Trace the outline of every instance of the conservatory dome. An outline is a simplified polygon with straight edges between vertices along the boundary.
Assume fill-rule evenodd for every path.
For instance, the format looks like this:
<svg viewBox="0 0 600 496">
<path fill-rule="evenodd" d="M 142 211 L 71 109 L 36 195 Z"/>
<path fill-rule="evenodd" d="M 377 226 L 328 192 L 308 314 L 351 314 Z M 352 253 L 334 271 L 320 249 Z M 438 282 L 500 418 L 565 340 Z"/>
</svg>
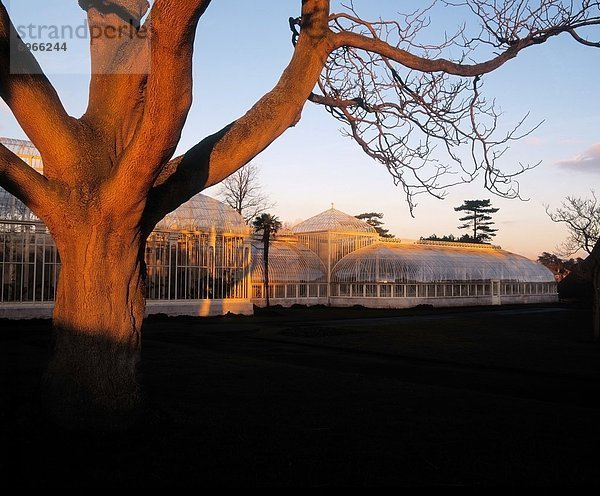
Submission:
<svg viewBox="0 0 600 496">
<path fill-rule="evenodd" d="M 274 240 L 269 246 L 269 280 L 273 283 L 316 282 L 326 282 L 326 268 L 315 253 L 302 244 L 279 241 Z M 264 260 L 262 243 L 252 242 L 251 273 L 252 280 L 257 282 L 264 281 Z"/>
<path fill-rule="evenodd" d="M 338 262 L 332 270 L 331 281 L 339 283 L 359 282 L 404 283 L 431 283 L 449 281 L 488 281 L 493 280 L 519 282 L 554 282 L 554 276 L 546 267 L 521 256 L 488 245 L 467 247 L 459 244 L 445 244 L 423 243 L 406 244 L 376 243 L 353 252 Z"/>
<path fill-rule="evenodd" d="M 338 210 L 333 207 L 294 226 L 291 230 L 296 234 L 310 233 L 317 232 L 340 232 L 363 233 L 377 235 L 377 231 L 371 226 L 365 222 L 352 216 Z"/>
<path fill-rule="evenodd" d="M 245 235 L 249 233 L 249 228 L 244 221 L 243 217 L 230 207 L 224 203 L 202 194 L 197 194 L 174 211 L 166 215 L 156 226 L 156 230 L 183 231 L 196 231 L 209 232 L 213 230 L 220 233 L 228 233 Z"/>
</svg>

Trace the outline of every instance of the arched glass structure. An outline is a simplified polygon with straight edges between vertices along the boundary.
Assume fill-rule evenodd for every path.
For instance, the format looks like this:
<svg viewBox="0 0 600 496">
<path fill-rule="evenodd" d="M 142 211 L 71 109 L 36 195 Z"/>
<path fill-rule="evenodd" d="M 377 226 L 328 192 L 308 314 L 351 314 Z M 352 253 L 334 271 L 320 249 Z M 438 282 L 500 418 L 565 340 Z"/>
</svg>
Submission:
<svg viewBox="0 0 600 496">
<path fill-rule="evenodd" d="M 202 194 L 198 194 L 174 211 L 166 215 L 158 224 L 155 229 L 159 231 L 198 232 L 209 233 L 213 231 L 220 234 L 229 234 L 248 235 L 250 230 L 240 215 L 232 208 L 214 199 Z"/>
<path fill-rule="evenodd" d="M 327 294 L 327 275 L 325 267 L 317 255 L 307 247 L 299 243 L 294 238 L 286 241 L 272 241 L 269 248 L 269 298 L 292 300 L 298 303 L 307 303 L 307 299 L 320 299 L 326 302 Z M 264 248 L 262 242 L 254 239 L 252 246 L 251 278 L 252 282 L 252 299 L 257 300 L 265 299 L 264 290 Z M 285 303 L 278 300 L 280 304 Z"/>
<path fill-rule="evenodd" d="M 325 265 L 329 272 L 334 265 L 345 256 L 354 251 L 377 241 L 378 235 L 375 229 L 365 222 L 332 207 L 332 208 L 314 216 L 294 226 L 292 230 L 297 237 L 298 241 L 316 253 Z"/>
<path fill-rule="evenodd" d="M 148 298 L 160 300 L 182 300 L 248 298 L 248 281 L 250 257 L 250 250 L 247 241 L 249 229 L 240 215 L 228 206 L 200 193 L 169 214 L 160 222 L 147 240 L 146 253 Z"/>
<path fill-rule="evenodd" d="M 371 226 L 365 222 L 352 216 L 338 210 L 332 207 L 332 208 L 314 216 L 294 226 L 292 230 L 295 234 L 300 234 L 320 232 L 345 232 L 354 234 L 365 233 L 372 235 L 376 234 L 376 230 Z"/>
<path fill-rule="evenodd" d="M 553 274 L 542 265 L 494 246 L 452 243 L 418 242 L 414 243 L 377 243 L 354 252 L 337 263 L 331 274 L 332 296 L 358 298 L 415 298 L 438 299 L 489 297 L 490 303 L 494 303 L 491 298 L 495 296 L 542 295 L 556 294 L 556 286 Z"/>
<path fill-rule="evenodd" d="M 332 207 L 294 226 L 291 231 L 281 231 L 270 245 L 269 270 L 269 296 L 273 304 L 290 305 L 297 303 L 402 308 L 426 303 L 436 306 L 454 306 L 557 301 L 557 288 L 552 273 L 540 264 L 493 246 L 442 242 L 404 242 L 400 240 L 379 238 L 376 230 L 365 222 Z M 179 314 L 211 315 L 228 312 L 250 313 L 253 304 L 265 304 L 263 250 L 262 241 L 252 238 L 250 230 L 240 215 L 228 206 L 200 193 L 161 220 L 148 238 L 145 251 L 148 306 L 152 311 Z M 4 190 L 0 189 L 0 316 L 22 315 L 22 307 L 52 309 L 60 267 L 60 260 L 54 243 L 46 227 L 26 206 Z M 28 141 L 0 138 L 0 142 L 37 170 L 43 173 L 43 165 L 38 151 Z"/>
<path fill-rule="evenodd" d="M 228 206 L 204 195 L 197 195 L 162 220 L 148 238 L 145 253 L 147 272 L 147 295 L 150 309 L 156 304 L 162 303 L 158 311 L 169 313 L 169 302 L 234 301 L 226 304 L 196 305 L 190 310 L 180 304 L 175 313 L 222 313 L 229 310 L 245 313 L 251 311 L 249 296 L 250 248 L 248 237 L 249 230 L 240 215 Z M 60 268 L 60 259 L 55 245 L 46 227 L 24 204 L 4 190 L 0 188 L 0 303 L 22 303 L 39 304 L 54 301 Z"/>
</svg>

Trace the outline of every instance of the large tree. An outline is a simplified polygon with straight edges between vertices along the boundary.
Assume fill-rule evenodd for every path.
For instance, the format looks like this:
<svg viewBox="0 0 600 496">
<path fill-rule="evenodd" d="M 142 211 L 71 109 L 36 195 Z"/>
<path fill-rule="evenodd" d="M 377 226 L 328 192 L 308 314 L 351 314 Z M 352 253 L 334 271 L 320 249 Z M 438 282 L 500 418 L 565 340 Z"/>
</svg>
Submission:
<svg viewBox="0 0 600 496">
<path fill-rule="evenodd" d="M 496 213 L 499 209 L 491 206 L 491 201 L 488 199 L 484 200 L 464 200 L 463 204 L 453 209 L 456 211 L 468 213 L 459 219 L 463 224 L 457 227 L 460 229 L 469 229 L 473 231 L 472 242 L 476 242 L 483 243 L 491 241 L 494 236 L 496 236 L 497 229 L 493 228 L 492 214 Z"/>
<path fill-rule="evenodd" d="M 127 412 L 138 403 L 136 372 L 144 308 L 144 247 L 147 236 L 162 217 L 202 190 L 221 181 L 254 158 L 301 118 L 302 109 L 308 100 L 324 105 L 368 154 L 386 166 L 397 183 L 403 186 L 412 207 L 412 191 L 425 190 L 437 195 L 443 186 L 441 179 L 451 166 L 434 162 L 431 155 L 437 141 L 448 153 L 449 161 L 465 171 L 457 177 L 467 181 L 482 173 L 487 187 L 510 196 L 518 195 L 510 174 L 502 175 L 495 162 L 504 144 L 519 136 L 517 131 L 496 137 L 497 112 L 481 96 L 481 77 L 515 58 L 520 52 L 564 34 L 585 45 L 599 46 L 597 40 L 588 40 L 589 28 L 600 25 L 598 2 L 543 0 L 532 2 L 465 0 L 459 4 L 477 18 L 481 27 L 474 36 L 462 30 L 437 45 L 419 41 L 420 30 L 428 24 L 428 9 L 399 16 L 399 21 L 364 21 L 352 8 L 332 14 L 329 0 L 298 0 L 298 16 L 290 19 L 294 51 L 275 86 L 238 119 L 207 137 L 183 155 L 172 159 L 192 102 L 192 63 L 195 32 L 211 0 L 155 0 L 151 8 L 146 0 L 79 0 L 95 33 L 90 37 L 91 77 L 88 108 L 80 118 L 70 117 L 31 52 L 18 36 L 3 4 L 0 8 L 0 94 L 44 160 L 44 175 L 37 173 L 7 149 L 0 146 L 0 185 L 23 201 L 46 223 L 57 245 L 62 264 L 54 310 L 55 348 L 45 384 L 56 415 L 84 415 L 85 411 Z M 470 169 L 455 150 L 465 144 L 473 157 Z M 132 36 L 114 36 L 114 32 L 128 32 Z"/>
</svg>

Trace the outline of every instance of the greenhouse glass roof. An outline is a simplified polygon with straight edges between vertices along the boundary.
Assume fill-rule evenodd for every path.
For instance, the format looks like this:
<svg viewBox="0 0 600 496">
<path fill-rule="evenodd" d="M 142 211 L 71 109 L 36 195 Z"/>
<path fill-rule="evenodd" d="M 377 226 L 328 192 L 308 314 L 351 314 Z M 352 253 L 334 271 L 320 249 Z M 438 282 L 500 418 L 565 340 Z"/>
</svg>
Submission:
<svg viewBox="0 0 600 496">
<path fill-rule="evenodd" d="M 43 165 L 40 153 L 34 145 L 30 141 L 1 137 L 0 138 L 0 143 L 17 155 L 29 165 L 39 172 L 43 172 Z"/>
<path fill-rule="evenodd" d="M 338 262 L 332 270 L 331 282 L 344 283 L 353 282 L 410 283 L 481 281 L 497 280 L 521 282 L 555 282 L 553 274 L 545 267 L 524 257 L 491 247 L 476 247 L 430 245 L 421 243 L 407 244 L 376 243 L 353 252 Z"/>
<path fill-rule="evenodd" d="M 209 232 L 212 230 L 219 233 L 228 233 L 244 235 L 249 234 L 249 228 L 245 223 L 243 217 L 236 212 L 235 210 L 219 201 L 202 194 L 198 194 L 182 205 L 174 211 L 168 214 L 160 221 L 156 227 L 157 230 L 205 232 Z"/>
<path fill-rule="evenodd" d="M 269 280 L 273 283 L 326 282 L 326 270 L 323 264 L 316 254 L 302 244 L 278 241 L 272 241 L 269 250 Z M 263 245 L 259 242 L 252 242 L 251 267 L 252 281 L 257 282 L 264 281 L 264 268 Z"/>
<path fill-rule="evenodd" d="M 371 226 L 365 222 L 336 209 L 332 208 L 314 216 L 294 226 L 292 230 L 295 234 L 321 232 L 344 232 L 377 234 L 376 230 Z"/>
</svg>

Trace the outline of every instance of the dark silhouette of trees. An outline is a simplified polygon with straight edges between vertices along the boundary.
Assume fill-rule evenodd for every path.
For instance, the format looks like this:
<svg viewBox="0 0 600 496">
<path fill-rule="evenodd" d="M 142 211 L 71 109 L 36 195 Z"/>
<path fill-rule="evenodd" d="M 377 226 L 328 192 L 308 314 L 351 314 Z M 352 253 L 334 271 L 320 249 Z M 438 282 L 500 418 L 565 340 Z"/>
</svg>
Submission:
<svg viewBox="0 0 600 496">
<path fill-rule="evenodd" d="M 271 239 L 278 232 L 282 225 L 277 217 L 267 213 L 264 213 L 255 218 L 253 225 L 255 232 L 262 233 L 264 272 L 264 289 L 266 301 L 266 306 L 270 307 L 269 284 L 269 250 Z"/>
<path fill-rule="evenodd" d="M 259 167 L 255 162 L 250 162 L 222 181 L 219 195 L 222 200 L 240 214 L 248 225 L 255 218 L 269 209 L 274 207 L 274 203 L 270 202 L 268 197 L 263 190 L 259 180 Z"/>
<path fill-rule="evenodd" d="M 553 272 L 557 281 L 560 281 L 576 269 L 578 265 L 582 263 L 582 259 L 563 259 L 556 255 L 548 252 L 543 252 L 538 258 L 538 262 L 546 267 Z"/>
<path fill-rule="evenodd" d="M 563 243 L 561 250 L 564 254 L 569 255 L 581 250 L 589 254 L 581 265 L 592 274 L 593 288 L 593 306 L 594 310 L 593 335 L 594 340 L 600 339 L 600 205 L 593 189 L 589 198 L 582 198 L 567 196 L 561 207 L 552 212 L 546 206 L 546 212 L 553 221 L 566 224 L 569 232 L 568 239 Z"/>
<path fill-rule="evenodd" d="M 356 218 L 364 221 L 371 226 L 376 230 L 380 237 L 387 238 L 393 238 L 396 236 L 389 233 L 389 230 L 382 227 L 384 223 L 382 222 L 383 214 L 384 213 L 367 212 L 355 216 Z"/>
<path fill-rule="evenodd" d="M 496 234 L 497 230 L 492 227 L 494 224 L 491 215 L 495 213 L 500 209 L 491 207 L 491 203 L 488 198 L 487 200 L 465 200 L 461 206 L 453 208 L 456 211 L 467 212 L 467 215 L 458 219 L 465 223 L 457 227 L 460 229 L 472 229 L 473 233 L 470 240 L 467 238 L 467 242 L 483 243 L 491 241 Z"/>
<path fill-rule="evenodd" d="M 453 242 L 457 242 L 460 240 L 453 235 L 452 234 L 448 235 L 444 235 L 440 237 L 435 234 L 433 234 L 427 237 L 422 237 L 419 239 L 426 241 L 438 241 Z"/>
<path fill-rule="evenodd" d="M 464 0 L 454 7 L 469 12 L 480 24 L 475 34 L 463 28 L 437 45 L 419 39 L 428 23 L 429 8 L 403 15 L 394 21 L 367 21 L 351 8 L 332 13 L 329 0 L 300 0 L 298 16 L 290 19 L 294 47 L 290 62 L 272 88 L 239 118 L 201 140 L 185 154 L 172 159 L 192 102 L 192 67 L 195 33 L 212 0 L 155 0 L 151 6 L 146 0 L 79 0 L 90 26 L 91 72 L 88 108 L 79 119 L 68 115 L 55 89 L 13 26 L 4 4 L 0 4 L 0 95 L 42 156 L 45 168 L 42 176 L 5 147 L 0 147 L 0 186 L 19 198 L 47 225 L 58 247 L 62 264 L 54 311 L 55 345 L 45 384 L 51 407 L 58 417 L 83 418 L 85 411 L 125 413 L 138 404 L 136 373 L 144 311 L 144 253 L 146 238 L 160 219 L 202 190 L 218 183 L 249 162 L 299 120 L 307 100 L 324 106 L 347 130 L 364 152 L 385 166 L 405 192 L 411 209 L 413 194 L 425 191 L 441 197 L 446 177 L 469 181 L 483 175 L 486 187 L 510 198 L 519 196 L 515 176 L 524 171 L 503 174 L 495 162 L 506 144 L 524 134 L 518 128 L 501 136 L 498 132 L 498 113 L 481 93 L 481 78 L 516 57 L 521 52 L 564 34 L 585 45 L 600 46 L 597 41 L 588 39 L 589 29 L 600 23 L 598 2 L 541 0 L 531 3 Z M 448 166 L 431 155 L 437 144 L 448 153 Z M 471 163 L 461 159 L 456 151 L 460 146 L 469 148 Z"/>
</svg>

